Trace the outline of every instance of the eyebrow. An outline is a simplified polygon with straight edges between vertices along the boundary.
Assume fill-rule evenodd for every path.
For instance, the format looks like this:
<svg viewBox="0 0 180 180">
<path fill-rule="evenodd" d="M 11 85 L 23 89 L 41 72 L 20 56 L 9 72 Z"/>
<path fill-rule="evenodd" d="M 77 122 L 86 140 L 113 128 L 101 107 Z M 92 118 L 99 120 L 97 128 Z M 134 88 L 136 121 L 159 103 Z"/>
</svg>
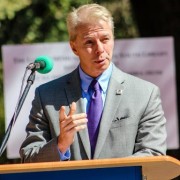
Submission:
<svg viewBox="0 0 180 180">
<path fill-rule="evenodd" d="M 90 38 L 94 38 L 94 36 L 92 35 L 87 35 L 83 36 L 83 38 L 84 40 Z M 102 37 L 110 37 L 110 34 L 109 33 L 105 33 L 100 36 Z"/>
</svg>

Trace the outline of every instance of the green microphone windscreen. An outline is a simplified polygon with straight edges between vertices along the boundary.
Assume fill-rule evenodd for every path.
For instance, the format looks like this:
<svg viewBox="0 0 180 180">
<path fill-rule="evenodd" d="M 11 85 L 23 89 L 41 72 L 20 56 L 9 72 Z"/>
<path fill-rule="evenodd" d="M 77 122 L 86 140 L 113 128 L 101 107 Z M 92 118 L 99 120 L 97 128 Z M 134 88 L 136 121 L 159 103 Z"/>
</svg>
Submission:
<svg viewBox="0 0 180 180">
<path fill-rule="evenodd" d="M 40 73 L 45 74 L 49 72 L 53 69 L 53 64 L 54 66 L 53 61 L 50 57 L 46 56 L 40 56 L 36 58 L 34 63 L 39 63 L 40 64 L 40 68 L 36 70 Z"/>
</svg>

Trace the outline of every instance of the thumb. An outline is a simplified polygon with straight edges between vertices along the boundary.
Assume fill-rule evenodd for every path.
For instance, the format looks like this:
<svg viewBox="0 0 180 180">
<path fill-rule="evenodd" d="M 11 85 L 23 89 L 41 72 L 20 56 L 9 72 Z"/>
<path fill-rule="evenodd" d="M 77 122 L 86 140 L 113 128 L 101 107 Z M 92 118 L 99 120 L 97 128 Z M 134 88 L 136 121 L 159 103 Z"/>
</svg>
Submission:
<svg viewBox="0 0 180 180">
<path fill-rule="evenodd" d="M 61 106 L 59 113 L 60 121 L 63 121 L 67 116 L 65 112 L 65 107 L 63 106 Z"/>
<path fill-rule="evenodd" d="M 70 110 L 68 115 L 73 115 L 75 113 L 76 109 L 76 103 L 74 102 L 73 101 L 70 107 Z"/>
</svg>

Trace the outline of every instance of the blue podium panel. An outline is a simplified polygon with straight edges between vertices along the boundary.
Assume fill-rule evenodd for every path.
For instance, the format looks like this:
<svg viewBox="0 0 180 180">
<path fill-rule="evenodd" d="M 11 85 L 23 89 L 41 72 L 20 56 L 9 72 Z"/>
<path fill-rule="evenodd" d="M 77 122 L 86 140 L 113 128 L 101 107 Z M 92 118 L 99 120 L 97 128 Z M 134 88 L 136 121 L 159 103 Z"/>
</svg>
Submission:
<svg viewBox="0 0 180 180">
<path fill-rule="evenodd" d="M 29 172 L 5 174 L 0 174 L 0 180 L 42 180 L 62 180 L 60 179 L 69 180 L 75 179 L 84 180 L 132 180 L 142 180 L 142 172 L 141 167 L 113 167 L 109 168 L 110 167 L 106 168 L 87 169 L 69 170 L 61 170 L 55 171 L 35 172 Z"/>
</svg>

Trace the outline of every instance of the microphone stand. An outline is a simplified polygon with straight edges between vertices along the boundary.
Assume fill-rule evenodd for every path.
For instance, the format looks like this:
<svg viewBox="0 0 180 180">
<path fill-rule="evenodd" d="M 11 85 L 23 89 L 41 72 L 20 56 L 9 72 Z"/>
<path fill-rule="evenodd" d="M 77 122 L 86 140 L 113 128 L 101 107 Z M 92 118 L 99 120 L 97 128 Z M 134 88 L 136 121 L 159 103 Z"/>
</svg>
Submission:
<svg viewBox="0 0 180 180">
<path fill-rule="evenodd" d="M 35 69 L 33 69 L 32 68 L 31 73 L 28 78 L 27 81 L 26 87 L 25 87 L 21 97 L 20 98 L 18 102 L 17 107 L 10 122 L 8 127 L 5 133 L 5 135 L 3 139 L 2 143 L 0 147 L 0 156 L 2 155 L 6 147 L 7 143 L 8 140 L 13 126 L 14 125 L 17 118 L 19 114 L 23 104 L 25 100 L 31 86 L 34 82 L 35 78 Z"/>
</svg>

